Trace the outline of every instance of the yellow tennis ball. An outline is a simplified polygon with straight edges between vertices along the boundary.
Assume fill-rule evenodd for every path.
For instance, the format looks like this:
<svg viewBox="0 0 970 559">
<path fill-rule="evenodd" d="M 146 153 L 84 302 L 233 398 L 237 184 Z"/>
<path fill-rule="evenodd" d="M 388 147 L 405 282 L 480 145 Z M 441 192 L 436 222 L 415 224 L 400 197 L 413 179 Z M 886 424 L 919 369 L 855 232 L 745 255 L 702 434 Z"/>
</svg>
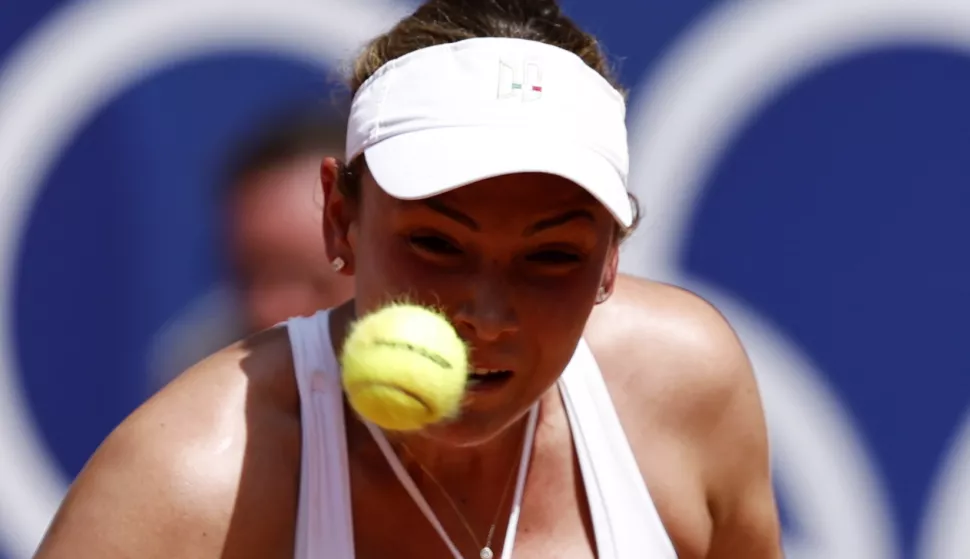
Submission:
<svg viewBox="0 0 970 559">
<path fill-rule="evenodd" d="M 467 347 L 448 320 L 439 313 L 425 307 L 408 304 L 394 304 L 367 315 L 355 323 L 345 341 L 341 355 L 342 379 L 344 390 L 352 407 L 364 418 L 384 429 L 396 431 L 412 431 L 455 416 L 459 410 L 467 382 L 468 366 Z"/>
</svg>

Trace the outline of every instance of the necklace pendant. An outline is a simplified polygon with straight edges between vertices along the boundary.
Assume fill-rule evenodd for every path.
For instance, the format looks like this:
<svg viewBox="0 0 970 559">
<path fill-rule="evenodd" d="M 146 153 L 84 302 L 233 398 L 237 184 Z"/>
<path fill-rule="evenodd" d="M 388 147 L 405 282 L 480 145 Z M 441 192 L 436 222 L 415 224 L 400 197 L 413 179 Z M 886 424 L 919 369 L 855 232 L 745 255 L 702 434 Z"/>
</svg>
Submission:
<svg viewBox="0 0 970 559">
<path fill-rule="evenodd" d="M 488 547 L 484 547 L 481 551 L 480 554 L 480 558 L 483 559 L 493 559 L 494 557 L 493 551 Z"/>
</svg>

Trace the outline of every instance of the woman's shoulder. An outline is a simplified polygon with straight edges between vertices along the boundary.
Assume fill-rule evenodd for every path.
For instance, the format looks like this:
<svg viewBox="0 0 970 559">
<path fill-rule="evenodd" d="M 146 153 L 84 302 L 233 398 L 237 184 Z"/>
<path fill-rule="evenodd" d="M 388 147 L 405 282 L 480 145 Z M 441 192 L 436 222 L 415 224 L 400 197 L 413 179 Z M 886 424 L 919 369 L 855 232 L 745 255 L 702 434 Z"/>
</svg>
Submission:
<svg viewBox="0 0 970 559">
<path fill-rule="evenodd" d="M 746 413 L 762 416 L 762 412 L 749 359 L 739 339 L 723 315 L 701 297 L 678 287 L 633 277 L 621 275 L 611 298 L 594 310 L 586 330 L 585 337 L 599 364 L 621 416 L 640 415 L 642 420 L 662 423 L 682 436 L 692 429 L 704 434 L 740 396 L 747 401 Z"/>
<path fill-rule="evenodd" d="M 737 380 L 738 369 L 746 368 L 747 358 L 739 340 L 725 318 L 709 303 L 695 294 L 674 286 L 635 277 L 620 275 L 611 298 L 594 309 L 584 334 L 598 360 L 606 363 L 604 374 L 609 378 L 633 374 L 656 388 L 658 382 L 690 385 L 700 383 L 706 386 L 730 385 Z"/>
<path fill-rule="evenodd" d="M 293 376 L 287 332 L 280 327 L 225 348 L 186 371 L 129 416 L 104 441 L 73 484 L 38 553 L 37 559 L 67 557 L 223 557 L 271 556 L 280 550 L 292 549 L 293 519 L 298 494 L 300 439 L 299 403 Z M 265 514 L 275 508 L 279 513 Z"/>
<path fill-rule="evenodd" d="M 773 556 L 777 526 L 771 489 L 765 417 L 751 364 L 741 343 L 726 319 L 709 303 L 682 288 L 624 276 L 618 282 L 613 296 L 593 312 L 585 336 L 601 369 L 630 444 L 660 510 L 679 549 L 694 550 L 703 555 L 710 546 L 739 545 L 761 550 L 750 556 Z M 764 529 L 755 541 L 740 536 L 738 526 L 757 526 Z M 683 497 L 696 494 L 695 505 L 704 509 L 691 508 Z"/>
<path fill-rule="evenodd" d="M 665 433 L 700 446 L 701 440 L 719 420 L 725 409 L 746 393 L 755 393 L 746 407 L 749 414 L 762 414 L 749 361 L 738 338 L 724 317 L 710 304 L 695 294 L 674 286 L 628 276 L 620 276 L 611 299 L 595 308 L 587 327 L 585 337 L 601 369 L 616 407 L 636 451 L 638 426 L 650 425 L 649 436 Z"/>
</svg>

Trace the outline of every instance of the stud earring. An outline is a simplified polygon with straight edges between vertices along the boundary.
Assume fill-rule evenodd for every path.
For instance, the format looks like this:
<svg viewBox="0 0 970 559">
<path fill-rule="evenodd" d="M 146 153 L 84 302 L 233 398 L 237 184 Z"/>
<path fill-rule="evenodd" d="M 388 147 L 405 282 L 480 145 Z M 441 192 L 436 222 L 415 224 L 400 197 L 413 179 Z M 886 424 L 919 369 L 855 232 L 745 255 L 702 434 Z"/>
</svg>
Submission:
<svg viewBox="0 0 970 559">
<path fill-rule="evenodd" d="M 345 266 L 345 261 L 340 257 L 335 257 L 331 262 L 332 269 L 336 272 L 341 271 Z"/>
<path fill-rule="evenodd" d="M 600 286 L 597 292 L 595 301 L 597 304 L 602 303 L 608 298 L 608 292 L 604 286 Z"/>
</svg>

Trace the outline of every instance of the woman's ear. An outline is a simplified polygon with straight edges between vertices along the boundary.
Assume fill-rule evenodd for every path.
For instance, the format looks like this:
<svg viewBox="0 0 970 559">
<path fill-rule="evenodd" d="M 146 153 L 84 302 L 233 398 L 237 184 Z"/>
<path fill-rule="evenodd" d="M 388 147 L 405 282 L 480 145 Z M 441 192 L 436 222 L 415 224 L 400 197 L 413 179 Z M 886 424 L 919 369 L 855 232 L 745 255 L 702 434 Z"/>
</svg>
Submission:
<svg viewBox="0 0 970 559">
<path fill-rule="evenodd" d="M 595 301 L 597 305 L 604 302 L 613 294 L 618 273 L 618 268 L 619 246 L 611 248 L 605 264 L 599 288 L 598 288 Z"/>
<path fill-rule="evenodd" d="M 331 157 L 323 159 L 320 174 L 324 198 L 323 211 L 323 235 L 328 258 L 336 271 L 348 275 L 354 275 L 354 241 L 358 212 L 358 201 L 354 194 L 359 194 L 359 178 L 341 162 Z"/>
</svg>

